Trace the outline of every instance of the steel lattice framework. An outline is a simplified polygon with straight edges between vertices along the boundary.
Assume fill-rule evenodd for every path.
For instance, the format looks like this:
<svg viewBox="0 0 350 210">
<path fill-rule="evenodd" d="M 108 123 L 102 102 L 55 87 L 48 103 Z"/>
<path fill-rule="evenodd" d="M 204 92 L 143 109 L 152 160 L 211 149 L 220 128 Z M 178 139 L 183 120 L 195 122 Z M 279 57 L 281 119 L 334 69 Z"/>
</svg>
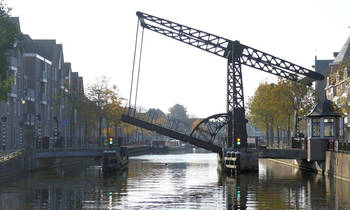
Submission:
<svg viewBox="0 0 350 210">
<path fill-rule="evenodd" d="M 323 75 L 317 73 L 313 71 L 272 55 L 242 44 L 238 41 L 234 41 L 212 34 L 180 24 L 158 17 L 140 12 L 136 12 L 142 27 L 182 42 L 205 51 L 227 59 L 227 114 L 232 115 L 228 123 L 228 147 L 232 147 L 232 140 L 237 137 L 241 138 L 242 143 L 242 147 L 246 147 L 247 143 L 247 138 L 243 88 L 241 65 L 245 65 L 286 79 L 299 82 L 306 84 L 311 84 L 314 80 L 323 80 Z"/>
<path fill-rule="evenodd" d="M 219 114 L 216 114 L 208 117 L 199 122 L 193 129 L 190 135 L 192 137 L 204 137 L 208 142 L 213 143 L 214 143 L 215 138 L 222 128 L 227 125 L 230 120 L 231 120 L 231 116 L 227 113 L 223 113 Z"/>
</svg>

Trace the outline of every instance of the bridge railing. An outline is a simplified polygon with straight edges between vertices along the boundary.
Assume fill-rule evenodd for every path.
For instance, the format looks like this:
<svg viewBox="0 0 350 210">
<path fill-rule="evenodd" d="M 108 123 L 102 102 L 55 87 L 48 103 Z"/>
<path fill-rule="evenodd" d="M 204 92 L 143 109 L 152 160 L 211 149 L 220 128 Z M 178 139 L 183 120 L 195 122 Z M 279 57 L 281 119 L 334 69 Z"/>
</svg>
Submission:
<svg viewBox="0 0 350 210">
<path fill-rule="evenodd" d="M 124 114 L 137 119 L 169 129 L 189 136 L 191 133 L 194 126 L 192 122 L 188 121 L 187 122 L 181 119 L 176 118 L 166 114 L 158 109 L 150 109 L 142 107 L 136 106 L 138 107 L 128 107 L 126 106 L 124 110 Z M 197 133 L 195 137 L 203 141 L 207 142 L 211 141 L 210 132 L 205 130 L 206 129 L 201 129 L 201 132 Z M 210 142 L 222 146 L 223 146 L 224 139 L 227 136 L 219 133 L 216 137 L 214 142 Z"/>
<path fill-rule="evenodd" d="M 139 107 L 133 108 L 127 107 L 125 110 L 124 114 L 128 114 L 127 115 L 135 118 L 141 120 L 160 126 L 166 128 L 180 132 L 184 134 L 190 134 L 191 130 L 190 131 L 191 126 L 189 122 L 185 122 L 182 120 L 171 117 L 162 112 L 161 110 L 157 109 L 148 109 L 143 107 Z"/>
<path fill-rule="evenodd" d="M 280 149 L 306 149 L 307 147 L 305 139 L 307 138 L 292 138 L 291 141 L 286 137 L 274 137 L 272 141 L 271 137 L 268 141 L 266 137 L 267 136 L 257 136 L 259 137 L 255 137 L 257 142 L 257 146 L 261 148 Z M 254 136 L 250 136 L 249 138 L 254 138 Z"/>
<path fill-rule="evenodd" d="M 350 153 L 350 140 L 346 139 L 329 139 L 328 142 L 328 151 L 342 152 L 346 153 Z"/>
</svg>

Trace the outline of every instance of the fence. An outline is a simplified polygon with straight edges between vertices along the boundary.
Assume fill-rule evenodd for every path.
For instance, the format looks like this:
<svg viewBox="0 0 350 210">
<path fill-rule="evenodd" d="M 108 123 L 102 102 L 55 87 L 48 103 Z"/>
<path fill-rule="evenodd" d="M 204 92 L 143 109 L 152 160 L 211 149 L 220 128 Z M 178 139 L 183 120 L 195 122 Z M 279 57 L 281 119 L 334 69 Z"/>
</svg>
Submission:
<svg viewBox="0 0 350 210">
<path fill-rule="evenodd" d="M 254 138 L 258 139 L 255 141 L 257 141 L 256 145 L 261 148 L 271 148 L 278 149 L 297 148 L 302 149 L 302 145 L 301 140 L 302 139 L 304 138 L 297 138 L 299 139 L 292 138 L 292 139 L 285 137 L 276 137 L 267 139 L 266 136 L 249 136 L 248 139 L 250 138 Z M 294 139 L 294 144 L 293 142 Z"/>
<path fill-rule="evenodd" d="M 349 153 L 350 153 L 350 140 L 342 139 L 329 139 L 328 142 L 328 151 L 342 152 Z"/>
</svg>

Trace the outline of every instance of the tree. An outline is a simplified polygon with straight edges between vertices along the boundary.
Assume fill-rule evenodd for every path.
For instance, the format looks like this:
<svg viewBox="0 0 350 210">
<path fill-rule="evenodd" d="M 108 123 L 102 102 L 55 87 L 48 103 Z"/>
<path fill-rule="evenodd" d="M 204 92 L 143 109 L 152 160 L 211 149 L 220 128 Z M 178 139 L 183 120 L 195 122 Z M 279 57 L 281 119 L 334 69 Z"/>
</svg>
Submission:
<svg viewBox="0 0 350 210">
<path fill-rule="evenodd" d="M 99 144 L 103 145 L 102 140 L 102 123 L 103 117 L 107 116 L 105 115 L 106 111 L 105 108 L 108 103 L 108 99 L 106 94 L 105 93 L 107 89 L 108 85 L 108 79 L 104 76 L 100 77 L 102 78 L 96 78 L 96 81 L 92 84 L 88 86 L 87 97 L 94 105 L 96 108 L 96 113 L 98 117 L 99 121 L 98 119 Z"/>
<path fill-rule="evenodd" d="M 97 78 L 95 82 L 91 85 L 88 88 L 87 96 L 89 100 L 93 103 L 96 108 L 96 114 L 99 120 L 99 134 L 100 142 L 102 142 L 102 119 L 106 119 L 107 123 L 107 136 L 110 136 L 109 129 L 110 125 L 114 126 L 114 133 L 116 138 L 117 127 L 121 124 L 121 116 L 124 110 L 121 105 L 124 99 L 120 96 L 116 85 L 113 85 L 112 88 L 109 88 L 109 83 L 108 79 L 104 76 L 100 77 L 102 78 Z"/>
<path fill-rule="evenodd" d="M 106 119 L 114 126 L 114 133 L 116 138 L 117 136 L 117 128 L 121 122 L 121 116 L 123 113 L 123 107 L 121 106 L 122 102 L 124 99 L 123 98 L 119 96 L 118 90 L 116 86 L 117 85 L 113 85 L 111 89 L 107 88 L 104 93 L 106 97 L 107 101 L 105 108 Z"/>
<path fill-rule="evenodd" d="M 125 133 L 127 136 L 127 141 L 130 142 L 130 136 L 136 129 L 136 127 L 132 125 L 125 123 L 121 123 L 121 127 L 124 134 Z"/>
<path fill-rule="evenodd" d="M 13 78 L 9 77 L 8 71 L 9 67 L 8 58 L 9 52 L 15 45 L 17 41 L 21 39 L 21 34 L 18 27 L 10 18 L 10 9 L 5 5 L 3 0 L 0 0 L 0 101 L 6 101 L 9 93 L 11 89 L 11 86 L 13 82 Z"/>
<path fill-rule="evenodd" d="M 191 130 L 193 130 L 201 121 L 201 119 L 196 119 L 192 124 Z"/>
<path fill-rule="evenodd" d="M 83 116 L 85 123 L 85 135 L 83 136 L 88 136 L 92 137 L 96 123 L 96 120 L 97 122 L 99 118 L 98 113 L 98 109 L 94 103 L 85 96 L 83 96 L 81 100 L 80 111 L 81 116 Z"/>
<path fill-rule="evenodd" d="M 247 116 L 251 123 L 256 126 L 265 131 L 267 139 L 267 143 L 269 146 L 271 137 L 273 140 L 273 132 L 271 132 L 273 126 L 274 116 L 274 112 L 273 108 L 271 92 L 274 87 L 274 84 L 270 84 L 265 82 L 265 83 L 260 84 L 254 95 L 249 101 L 247 105 L 248 105 L 249 112 Z"/>
<path fill-rule="evenodd" d="M 259 86 L 254 96 L 249 100 L 248 107 L 250 111 L 248 115 L 252 123 L 261 129 L 265 130 L 269 141 L 274 139 L 274 131 L 276 132 L 279 144 L 280 142 L 280 134 L 282 131 L 286 132 L 288 141 L 290 140 L 291 134 L 291 125 L 295 122 L 293 116 L 302 116 L 308 114 L 317 101 L 315 91 L 310 87 L 297 83 L 280 79 L 277 84 L 272 84 L 264 83 Z"/>
<path fill-rule="evenodd" d="M 181 120 L 185 122 L 189 121 L 188 120 L 188 117 L 186 108 L 182 105 L 180 104 L 176 104 L 170 108 L 169 109 L 169 115 L 173 118 L 177 118 L 175 119 Z"/>
</svg>

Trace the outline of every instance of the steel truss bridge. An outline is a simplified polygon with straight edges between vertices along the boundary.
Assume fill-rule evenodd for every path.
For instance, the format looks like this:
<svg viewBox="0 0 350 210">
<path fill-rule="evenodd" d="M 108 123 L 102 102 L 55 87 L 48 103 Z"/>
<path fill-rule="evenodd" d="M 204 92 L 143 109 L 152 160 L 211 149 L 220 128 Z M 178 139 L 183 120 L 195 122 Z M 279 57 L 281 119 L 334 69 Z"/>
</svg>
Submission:
<svg viewBox="0 0 350 210">
<path fill-rule="evenodd" d="M 225 148 L 245 149 L 248 148 L 246 122 L 243 90 L 242 69 L 242 65 L 271 74 L 278 76 L 283 79 L 301 83 L 309 86 L 314 80 L 323 80 L 323 75 L 283 59 L 240 43 L 238 40 L 234 41 L 162 18 L 141 12 L 137 12 L 138 20 L 136 35 L 135 48 L 128 112 L 122 116 L 122 121 L 139 127 L 158 132 L 160 134 L 184 141 L 211 151 L 219 153 Z M 187 130 L 181 130 L 181 127 L 173 127 L 178 121 L 174 120 L 170 120 L 168 124 L 159 124 L 159 119 L 152 117 L 156 113 L 137 111 L 136 105 L 138 90 L 138 84 L 141 60 L 144 29 L 149 30 L 207 52 L 225 59 L 227 63 L 227 98 L 226 113 L 213 115 L 203 120 L 190 131 L 190 126 L 182 126 L 187 128 Z M 133 87 L 134 73 L 139 27 L 142 27 L 141 45 L 140 50 L 135 99 L 134 107 L 131 102 Z M 240 146 L 237 145 L 237 140 L 240 140 Z"/>
</svg>

